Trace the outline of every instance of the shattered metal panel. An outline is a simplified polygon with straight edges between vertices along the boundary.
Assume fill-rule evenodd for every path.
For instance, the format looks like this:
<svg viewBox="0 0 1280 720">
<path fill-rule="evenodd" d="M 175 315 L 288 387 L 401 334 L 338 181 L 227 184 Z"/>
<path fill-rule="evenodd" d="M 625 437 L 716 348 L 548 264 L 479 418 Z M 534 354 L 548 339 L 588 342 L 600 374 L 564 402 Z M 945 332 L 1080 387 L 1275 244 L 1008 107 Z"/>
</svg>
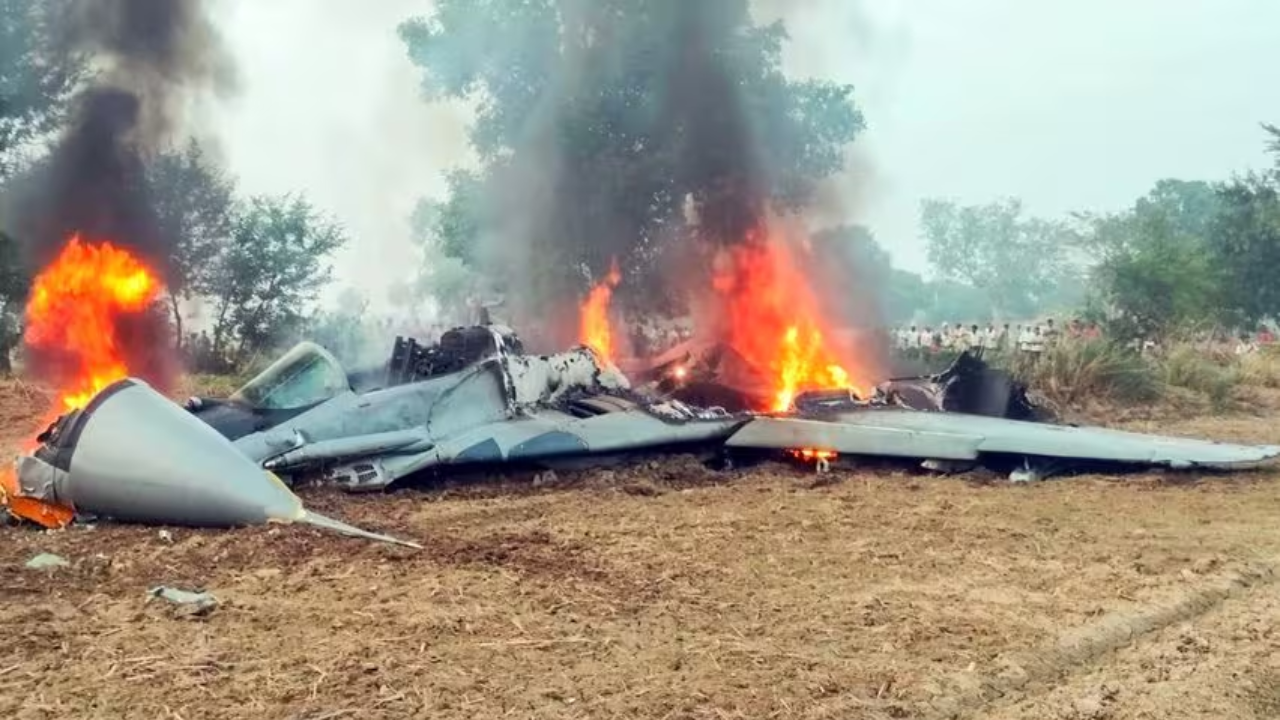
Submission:
<svg viewBox="0 0 1280 720">
<path fill-rule="evenodd" d="M 18 458 L 15 465 L 19 486 L 19 491 L 22 496 L 50 503 L 58 503 L 58 488 L 63 485 L 68 473 L 34 456 L 27 455 Z"/>
<path fill-rule="evenodd" d="M 509 378 L 513 394 L 512 402 L 519 406 L 530 406 L 553 403 L 572 391 L 626 390 L 631 386 L 626 377 L 614 367 L 602 366 L 597 355 L 591 350 L 585 347 L 549 356 L 507 356 L 502 359 L 503 367 Z"/>
</svg>

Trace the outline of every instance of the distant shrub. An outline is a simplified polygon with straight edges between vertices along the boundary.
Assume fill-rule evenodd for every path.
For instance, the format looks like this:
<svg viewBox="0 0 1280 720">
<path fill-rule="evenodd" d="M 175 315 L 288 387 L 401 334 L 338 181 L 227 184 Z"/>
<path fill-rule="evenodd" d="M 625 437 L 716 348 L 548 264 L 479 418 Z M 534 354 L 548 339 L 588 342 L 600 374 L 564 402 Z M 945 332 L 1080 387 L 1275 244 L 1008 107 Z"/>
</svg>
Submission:
<svg viewBox="0 0 1280 720">
<path fill-rule="evenodd" d="M 1178 345 L 1169 349 L 1160 360 L 1159 365 L 1164 383 L 1171 387 L 1188 389 L 1204 396 L 1214 410 L 1223 410 L 1229 405 L 1241 378 L 1239 363 L 1224 357 L 1218 357 L 1190 345 Z"/>
<path fill-rule="evenodd" d="M 205 374 L 193 374 L 187 376 L 177 390 L 176 394 L 182 397 L 196 396 L 218 398 L 226 398 L 242 386 L 247 379 L 243 376 L 239 375 Z"/>
<path fill-rule="evenodd" d="M 1023 382 L 1057 402 L 1070 405 L 1088 398 L 1126 403 L 1147 403 L 1156 401 L 1162 396 L 1160 379 L 1152 363 L 1133 350 L 1113 342 L 1099 340 L 1083 342 L 1068 341 L 1051 345 L 1037 357 L 1019 353 L 1008 360 L 1011 372 Z"/>
<path fill-rule="evenodd" d="M 1241 384 L 1258 387 L 1273 388 L 1280 388 L 1280 348 L 1270 347 L 1258 352 L 1242 356 L 1237 362 Z"/>
</svg>

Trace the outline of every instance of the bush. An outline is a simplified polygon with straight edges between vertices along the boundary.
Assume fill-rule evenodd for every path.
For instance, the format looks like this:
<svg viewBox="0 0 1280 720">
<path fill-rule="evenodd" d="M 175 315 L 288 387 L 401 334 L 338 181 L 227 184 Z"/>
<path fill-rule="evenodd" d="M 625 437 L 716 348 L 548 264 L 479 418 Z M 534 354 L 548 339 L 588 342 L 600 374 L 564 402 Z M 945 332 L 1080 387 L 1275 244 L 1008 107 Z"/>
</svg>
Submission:
<svg viewBox="0 0 1280 720">
<path fill-rule="evenodd" d="M 1084 342 L 1066 341 L 1052 345 L 1037 357 L 1016 355 L 1010 359 L 1010 370 L 1023 382 L 1057 402 L 1074 404 L 1087 398 L 1109 400 L 1125 403 L 1148 403 L 1159 399 L 1162 395 L 1159 375 L 1151 362 L 1133 350 L 1113 342 L 1100 340 Z"/>
<path fill-rule="evenodd" d="M 218 398 L 226 398 L 243 385 L 247 378 L 240 375 L 220 374 L 202 374 L 187 375 L 176 390 L 175 395 L 182 401 L 191 396 Z"/>
<path fill-rule="evenodd" d="M 1240 381 L 1241 374 L 1236 362 L 1230 359 L 1215 357 L 1190 345 L 1180 345 L 1169 349 L 1160 362 L 1160 367 L 1165 384 L 1171 387 L 1184 388 L 1203 395 L 1214 410 L 1222 410 L 1229 405 L 1236 387 Z"/>
<path fill-rule="evenodd" d="M 1280 387 L 1280 348 L 1271 347 L 1256 353 L 1245 355 L 1238 360 L 1240 382 L 1245 385 L 1275 389 Z"/>
</svg>

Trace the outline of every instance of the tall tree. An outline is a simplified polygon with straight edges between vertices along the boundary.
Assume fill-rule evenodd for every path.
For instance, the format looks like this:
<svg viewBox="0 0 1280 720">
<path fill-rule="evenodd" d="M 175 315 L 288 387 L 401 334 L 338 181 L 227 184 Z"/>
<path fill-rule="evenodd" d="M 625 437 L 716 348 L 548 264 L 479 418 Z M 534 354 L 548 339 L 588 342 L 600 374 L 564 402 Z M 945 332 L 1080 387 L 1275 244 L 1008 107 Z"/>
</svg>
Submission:
<svg viewBox="0 0 1280 720">
<path fill-rule="evenodd" d="M 738 242 L 767 204 L 793 209 L 809 199 L 815 182 L 842 167 L 844 148 L 864 126 L 849 86 L 788 80 L 781 71 L 781 50 L 786 37 L 782 24 L 759 26 L 751 21 L 747 0 L 702 0 L 688 3 L 644 0 L 438 0 L 432 15 L 407 21 L 400 29 L 429 99 L 471 99 L 478 107 L 470 138 L 482 164 L 475 174 L 457 176 L 439 214 L 434 243 L 484 270 L 514 291 L 527 284 L 531 301 L 580 291 L 617 257 L 636 286 L 654 275 L 689 238 L 686 203 L 697 207 L 702 234 L 715 242 Z"/>
<path fill-rule="evenodd" d="M 0 180 L 10 174 L 19 164 L 23 152 L 35 141 L 55 131 L 62 120 L 67 103 L 76 84 L 84 75 L 87 67 L 84 59 L 68 52 L 56 33 L 56 23 L 67 9 L 66 0 L 0 0 Z"/>
<path fill-rule="evenodd" d="M 1268 150 L 1273 154 L 1275 162 L 1275 170 L 1280 173 L 1280 127 L 1270 124 L 1263 123 L 1263 129 L 1269 135 L 1268 144 Z"/>
<path fill-rule="evenodd" d="M 1280 171 L 1274 172 L 1252 172 L 1221 186 L 1218 195 L 1222 207 L 1213 226 L 1212 251 L 1224 277 L 1223 302 L 1237 310 L 1241 319 L 1254 323 L 1265 318 L 1280 318 L 1280 286 L 1275 279 L 1280 271 Z"/>
<path fill-rule="evenodd" d="M 23 304 L 29 289 L 31 277 L 24 264 L 20 248 L 15 240 L 0 231 L 0 373 L 7 374 L 12 372 L 11 353 L 18 346 L 22 332 L 22 320 Z"/>
<path fill-rule="evenodd" d="M 160 230 L 172 250 L 167 276 L 171 314 L 179 347 L 183 340 L 181 301 L 208 294 L 212 289 L 215 260 L 231 240 L 234 183 L 225 172 L 210 160 L 196 141 L 192 140 L 184 148 L 161 154 L 149 164 L 148 174 L 151 196 L 160 224 Z"/>
<path fill-rule="evenodd" d="M 1043 308 L 1046 299 L 1053 295 L 1059 282 L 1075 271 L 1069 257 L 1076 240 L 1070 227 L 1064 223 L 1026 217 L 1020 200 L 1008 199 L 980 206 L 961 206 L 949 201 L 932 199 L 922 202 L 921 221 L 930 263 L 938 277 L 966 284 L 985 293 L 996 312 L 1008 316 L 1026 316 Z"/>
<path fill-rule="evenodd" d="M 1221 206 L 1220 198 L 1209 183 L 1163 180 L 1126 212 L 1088 218 L 1092 228 L 1086 243 L 1098 261 L 1094 269 L 1094 286 L 1110 313 L 1113 334 L 1123 337 L 1146 337 L 1162 335 L 1185 327 L 1231 321 L 1231 313 L 1223 293 L 1224 278 L 1209 239 Z"/>
<path fill-rule="evenodd" d="M 308 201 L 299 196 L 254 197 L 235 215 L 230 243 L 216 259 L 209 287 L 214 300 L 214 352 L 221 356 L 229 354 L 231 342 L 238 343 L 233 353 L 243 359 L 250 353 L 265 350 L 304 323 L 307 308 L 331 276 L 330 255 L 349 240 L 341 227 L 316 211 Z"/>
<path fill-rule="evenodd" d="M 38 149 L 38 141 L 56 131 L 64 118 L 67 105 L 76 84 L 87 72 L 84 59 L 66 51 L 55 32 L 56 22 L 66 8 L 65 0 L 0 0 L 0 372 L 10 372 L 10 352 L 16 347 L 21 334 L 21 312 L 31 277 L 18 242 L 4 232 L 4 207 L 8 201 L 3 197 L 13 176 Z"/>
</svg>

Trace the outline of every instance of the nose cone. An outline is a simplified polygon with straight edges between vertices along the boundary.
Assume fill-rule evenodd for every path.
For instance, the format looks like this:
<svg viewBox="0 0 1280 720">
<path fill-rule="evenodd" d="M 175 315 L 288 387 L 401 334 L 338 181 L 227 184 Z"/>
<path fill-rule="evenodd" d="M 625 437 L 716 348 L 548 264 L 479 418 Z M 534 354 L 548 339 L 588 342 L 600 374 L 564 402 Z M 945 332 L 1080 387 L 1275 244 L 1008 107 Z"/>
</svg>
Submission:
<svg viewBox="0 0 1280 720">
<path fill-rule="evenodd" d="M 243 455 L 219 433 L 141 381 L 127 378 L 103 390 L 81 411 L 65 417 L 50 433 L 31 466 L 33 475 L 44 465 L 45 488 L 30 488 L 30 478 L 19 477 L 24 486 L 80 511 L 131 522 L 219 527 L 258 524 L 270 521 L 292 522 L 305 518 L 301 501 L 273 475 L 268 474 Z"/>
</svg>

